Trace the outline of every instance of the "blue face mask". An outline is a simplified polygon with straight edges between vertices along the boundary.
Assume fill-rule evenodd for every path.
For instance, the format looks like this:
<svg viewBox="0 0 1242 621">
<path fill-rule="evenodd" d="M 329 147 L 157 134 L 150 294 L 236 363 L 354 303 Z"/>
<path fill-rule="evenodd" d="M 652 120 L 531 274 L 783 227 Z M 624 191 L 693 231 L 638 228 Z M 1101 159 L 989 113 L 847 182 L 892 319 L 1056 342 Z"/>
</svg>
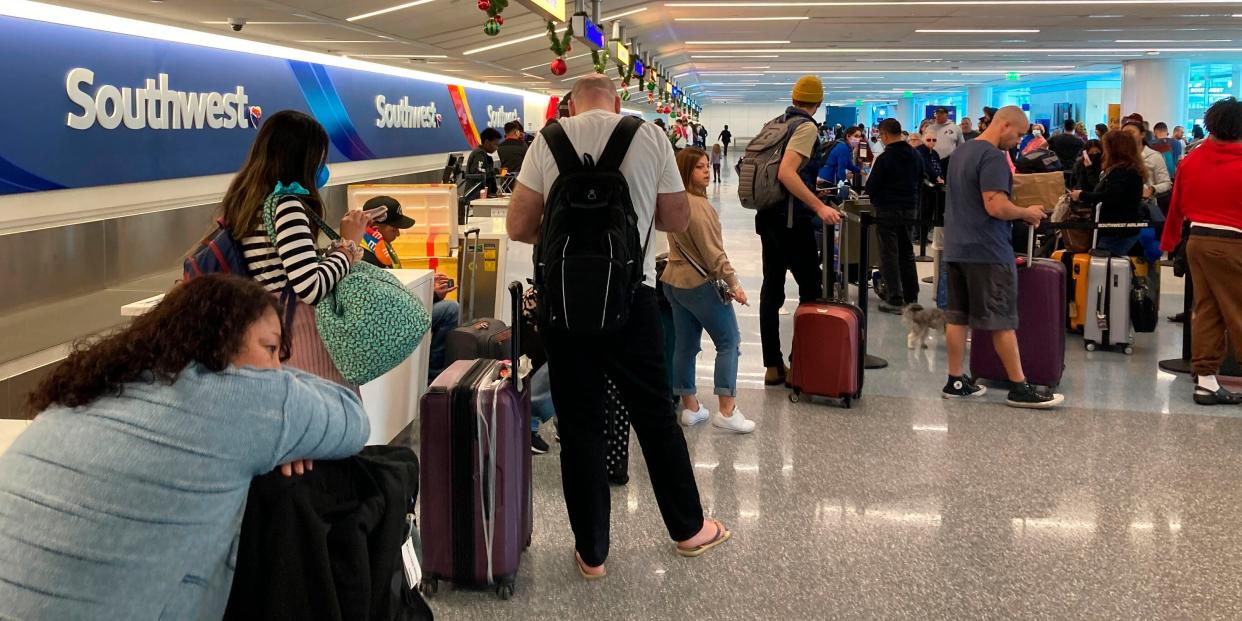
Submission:
<svg viewBox="0 0 1242 621">
<path fill-rule="evenodd" d="M 321 165 L 318 170 L 315 182 L 316 188 L 323 188 L 327 183 L 330 177 L 330 172 L 326 163 Z"/>
</svg>

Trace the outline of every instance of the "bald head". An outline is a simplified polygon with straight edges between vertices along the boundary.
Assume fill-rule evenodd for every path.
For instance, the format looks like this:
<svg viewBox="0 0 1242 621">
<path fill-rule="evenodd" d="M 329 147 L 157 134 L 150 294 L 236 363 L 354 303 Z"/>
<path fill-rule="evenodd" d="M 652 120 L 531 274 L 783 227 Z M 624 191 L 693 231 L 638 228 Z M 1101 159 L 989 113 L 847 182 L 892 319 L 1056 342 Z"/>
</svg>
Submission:
<svg viewBox="0 0 1242 621">
<path fill-rule="evenodd" d="M 991 123 L 981 138 L 996 145 L 1003 150 L 1008 150 L 1019 144 L 1022 136 L 1027 133 L 1030 126 L 1028 118 L 1024 111 L 1019 106 L 1006 106 L 995 113 Z"/>
<path fill-rule="evenodd" d="M 600 74 L 592 74 L 580 78 L 575 84 L 571 92 L 570 104 L 571 108 L 571 115 L 576 115 L 586 111 L 600 109 L 615 112 L 620 112 L 620 99 L 617 94 L 615 85 L 610 77 Z"/>
</svg>

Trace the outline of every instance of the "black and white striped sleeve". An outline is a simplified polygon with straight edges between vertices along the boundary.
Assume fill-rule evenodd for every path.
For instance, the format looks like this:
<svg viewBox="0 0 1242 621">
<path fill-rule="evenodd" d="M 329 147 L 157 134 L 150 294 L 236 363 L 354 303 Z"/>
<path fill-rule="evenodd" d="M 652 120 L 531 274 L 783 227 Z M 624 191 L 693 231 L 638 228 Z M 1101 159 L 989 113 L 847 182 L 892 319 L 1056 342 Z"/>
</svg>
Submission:
<svg viewBox="0 0 1242 621">
<path fill-rule="evenodd" d="M 317 252 L 308 217 L 301 202 L 296 200 L 288 200 L 278 205 L 274 222 L 276 230 L 274 235 L 276 250 L 293 290 L 302 301 L 314 305 L 323 299 L 350 270 L 350 263 L 346 256 L 339 252 L 331 253 L 321 259 Z"/>
</svg>

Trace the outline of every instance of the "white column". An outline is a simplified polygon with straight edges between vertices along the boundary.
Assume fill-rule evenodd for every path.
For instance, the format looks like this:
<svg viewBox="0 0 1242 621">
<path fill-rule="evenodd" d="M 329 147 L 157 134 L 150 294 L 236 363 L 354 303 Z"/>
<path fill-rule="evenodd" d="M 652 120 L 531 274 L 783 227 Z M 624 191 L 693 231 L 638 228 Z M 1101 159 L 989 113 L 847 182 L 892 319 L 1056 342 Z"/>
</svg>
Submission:
<svg viewBox="0 0 1242 621">
<path fill-rule="evenodd" d="M 983 115 L 982 109 L 986 106 L 991 106 L 991 87 L 972 87 L 967 89 L 966 104 L 965 102 L 966 109 L 965 114 L 969 116 L 974 120 Z M 963 115 L 959 114 L 959 117 Z"/>
<path fill-rule="evenodd" d="M 914 107 L 914 98 L 901 97 L 896 104 L 896 109 L 895 118 L 901 123 L 903 130 L 913 133 L 917 132 L 918 128 L 918 121 L 915 120 Z"/>
<path fill-rule="evenodd" d="M 1123 60 L 1122 80 L 1121 113 L 1123 117 L 1135 112 L 1139 112 L 1150 125 L 1163 121 L 1172 126 L 1184 123 L 1186 114 L 1186 101 L 1185 94 L 1189 79 L 1189 62 L 1182 60 L 1163 60 Z"/>
</svg>

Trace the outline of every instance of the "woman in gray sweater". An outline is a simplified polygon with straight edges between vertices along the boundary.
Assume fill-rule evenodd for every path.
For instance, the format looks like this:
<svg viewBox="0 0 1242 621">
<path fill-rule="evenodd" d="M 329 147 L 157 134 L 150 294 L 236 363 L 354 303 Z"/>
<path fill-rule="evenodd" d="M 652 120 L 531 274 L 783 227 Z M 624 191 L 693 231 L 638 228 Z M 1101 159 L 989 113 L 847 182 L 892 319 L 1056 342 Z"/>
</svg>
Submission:
<svg viewBox="0 0 1242 621">
<path fill-rule="evenodd" d="M 281 466 L 286 476 L 312 466 L 305 460 L 342 458 L 360 451 L 369 435 L 369 423 L 357 395 L 344 387 L 280 365 L 289 352 L 275 298 L 253 280 L 212 274 L 175 287 L 156 308 L 117 333 L 74 352 L 29 398 L 36 419 L 0 458 L 0 619 L 220 619 L 230 590 L 245 499 L 252 478 Z"/>
</svg>

